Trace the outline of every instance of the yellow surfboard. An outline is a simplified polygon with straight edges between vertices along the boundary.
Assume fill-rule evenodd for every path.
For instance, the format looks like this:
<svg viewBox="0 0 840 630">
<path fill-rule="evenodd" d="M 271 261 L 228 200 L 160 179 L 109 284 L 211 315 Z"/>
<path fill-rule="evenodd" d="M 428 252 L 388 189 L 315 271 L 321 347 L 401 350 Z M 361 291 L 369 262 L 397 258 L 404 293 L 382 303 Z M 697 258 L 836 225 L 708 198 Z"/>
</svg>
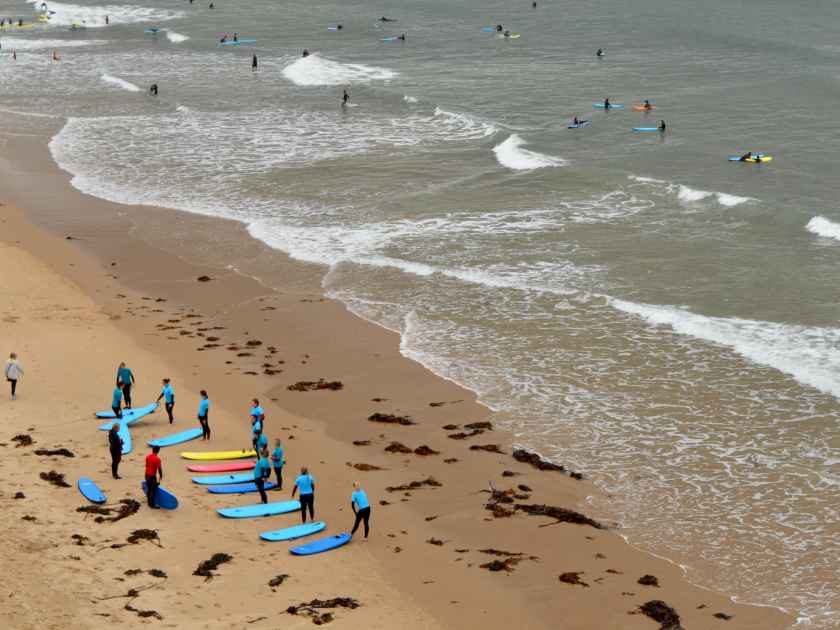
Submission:
<svg viewBox="0 0 840 630">
<path fill-rule="evenodd" d="M 255 457 L 257 453 L 253 450 L 238 450 L 234 451 L 202 452 L 180 452 L 182 458 L 190 460 L 209 461 L 238 459 Z"/>
<path fill-rule="evenodd" d="M 773 160 L 773 157 L 768 155 L 764 155 L 759 158 L 752 158 L 745 161 L 752 163 L 762 163 L 769 162 Z"/>
</svg>

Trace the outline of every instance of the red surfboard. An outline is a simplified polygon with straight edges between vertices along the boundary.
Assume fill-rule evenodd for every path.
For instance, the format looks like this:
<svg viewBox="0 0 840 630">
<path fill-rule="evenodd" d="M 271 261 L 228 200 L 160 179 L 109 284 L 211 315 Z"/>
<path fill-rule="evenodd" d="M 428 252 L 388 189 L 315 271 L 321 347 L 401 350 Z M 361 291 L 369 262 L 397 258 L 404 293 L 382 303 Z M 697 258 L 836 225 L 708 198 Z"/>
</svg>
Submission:
<svg viewBox="0 0 840 630">
<path fill-rule="evenodd" d="M 236 461 L 208 464 L 194 464 L 187 467 L 188 471 L 203 473 L 218 473 L 240 471 L 253 469 L 255 465 L 254 461 L 245 460 L 240 461 Z"/>
</svg>

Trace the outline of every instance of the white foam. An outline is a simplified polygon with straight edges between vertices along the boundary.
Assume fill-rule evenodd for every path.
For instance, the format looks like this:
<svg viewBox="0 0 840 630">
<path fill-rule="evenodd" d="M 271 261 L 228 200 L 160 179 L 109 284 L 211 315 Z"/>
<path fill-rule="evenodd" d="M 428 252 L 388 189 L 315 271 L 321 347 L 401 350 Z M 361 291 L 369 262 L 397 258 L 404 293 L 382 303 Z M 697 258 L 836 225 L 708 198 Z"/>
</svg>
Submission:
<svg viewBox="0 0 840 630">
<path fill-rule="evenodd" d="M 734 207 L 754 200 L 754 198 L 738 196 L 719 192 L 716 193 L 719 204 L 726 207 Z"/>
<path fill-rule="evenodd" d="M 404 101 L 408 103 L 417 103 L 418 99 L 415 97 L 407 95 L 404 95 Z"/>
<path fill-rule="evenodd" d="M 146 7 L 126 5 L 89 6 L 55 2 L 48 2 L 48 8 L 51 13 L 48 26 L 71 26 L 75 24 L 81 24 L 88 28 L 101 28 L 106 26 L 105 19 L 107 15 L 111 25 L 126 24 L 177 19 L 185 15 L 184 11 L 176 11 Z M 43 0 L 26 0 L 39 8 Z"/>
<path fill-rule="evenodd" d="M 732 318 L 706 317 L 675 307 L 640 304 L 612 298 L 609 303 L 618 310 L 638 316 L 655 326 L 668 326 L 677 334 L 690 336 L 729 347 L 742 356 L 757 364 L 771 367 L 791 376 L 801 383 L 840 398 L 840 328 L 807 327 L 780 323 Z"/>
<path fill-rule="evenodd" d="M 100 79 L 106 83 L 127 91 L 134 92 L 140 92 L 141 88 L 134 84 L 120 78 L 107 74 L 103 74 Z"/>
<path fill-rule="evenodd" d="M 436 107 L 434 117 L 442 121 L 448 128 L 474 136 L 488 137 L 496 133 L 496 127 L 490 123 L 485 122 L 467 114 L 449 111 Z"/>
<path fill-rule="evenodd" d="M 815 216 L 810 220 L 806 226 L 807 230 L 819 236 L 836 240 L 840 240 L 840 223 L 834 222 L 822 216 Z"/>
<path fill-rule="evenodd" d="M 49 49 L 59 49 L 73 47 L 80 47 L 102 45 L 108 42 L 104 40 L 77 40 L 55 39 L 33 39 L 10 37 L 2 37 L 2 41 L 3 49 L 7 51 L 11 50 L 18 51 Z"/>
<path fill-rule="evenodd" d="M 166 36 L 169 41 L 173 43 L 182 43 L 190 39 L 189 36 L 178 33 L 169 29 L 166 29 Z"/>
<path fill-rule="evenodd" d="M 300 86 L 319 86 L 340 85 L 354 83 L 368 83 L 374 81 L 386 81 L 398 76 L 397 72 L 384 68 L 359 64 L 347 64 L 331 60 L 316 54 L 312 54 L 307 57 L 302 57 L 287 65 L 283 70 L 284 77 L 293 83 Z"/>
<path fill-rule="evenodd" d="M 642 185 L 648 185 L 651 189 L 660 191 L 665 194 L 676 194 L 678 201 L 684 206 L 693 206 L 705 200 L 713 198 L 723 207 L 732 207 L 755 200 L 750 197 L 739 196 L 722 192 L 695 189 L 685 185 L 672 183 L 665 180 L 649 177 L 631 175 L 627 178 Z"/>
<path fill-rule="evenodd" d="M 538 153 L 522 148 L 526 143 L 518 134 L 513 134 L 493 149 L 497 159 L 501 165 L 514 170 L 529 170 L 566 165 L 565 159 Z"/>
<path fill-rule="evenodd" d="M 693 203 L 707 198 L 715 194 L 713 192 L 693 189 L 684 185 L 680 185 L 677 194 L 679 201 L 683 203 Z"/>
</svg>

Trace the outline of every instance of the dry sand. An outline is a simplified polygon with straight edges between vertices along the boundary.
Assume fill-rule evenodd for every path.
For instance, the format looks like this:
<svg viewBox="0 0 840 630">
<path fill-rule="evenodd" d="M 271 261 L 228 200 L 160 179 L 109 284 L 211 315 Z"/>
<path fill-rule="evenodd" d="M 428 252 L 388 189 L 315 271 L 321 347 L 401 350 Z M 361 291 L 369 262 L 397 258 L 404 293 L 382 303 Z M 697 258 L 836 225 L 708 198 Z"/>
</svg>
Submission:
<svg viewBox="0 0 840 630">
<path fill-rule="evenodd" d="M 321 298 L 311 285 L 290 282 L 288 291 L 274 292 L 252 279 L 191 263 L 124 236 L 114 266 L 71 242 L 30 225 L 18 210 L 0 207 L 0 352 L 17 351 L 26 371 L 16 402 L 0 390 L 0 477 L 0 526 L 6 537 L 0 556 L 6 575 L 0 613 L 8 628 L 90 628 L 112 623 L 187 628 L 249 628 L 310 627 L 310 618 L 285 614 L 286 607 L 317 598 L 352 597 L 362 605 L 355 609 L 335 608 L 334 628 L 474 628 L 655 629 L 661 625 L 635 611 L 646 602 L 659 599 L 676 609 L 686 629 L 749 628 L 765 630 L 790 626 L 793 619 L 775 610 L 734 604 L 725 596 L 689 585 L 677 566 L 633 549 L 614 531 L 516 512 L 498 518 L 487 508 L 490 486 L 517 494 L 500 508 L 541 503 L 585 512 L 585 497 L 597 491 L 591 484 L 554 471 L 541 471 L 511 458 L 511 436 L 493 429 L 463 440 L 449 439 L 467 423 L 485 421 L 488 415 L 471 394 L 399 356 L 396 336 L 349 315 L 341 305 Z M 334 534 L 352 526 L 351 481 L 362 481 L 373 506 L 371 538 L 317 557 L 290 557 L 287 544 L 260 542 L 257 533 L 299 523 L 298 514 L 247 520 L 222 520 L 214 508 L 258 502 L 257 495 L 215 497 L 192 483 L 180 450 L 226 450 L 249 446 L 248 402 L 255 395 L 265 403 L 268 437 L 283 437 L 287 452 L 286 488 L 269 493 L 270 500 L 285 500 L 298 467 L 307 464 L 317 480 L 316 514 Z M 172 512 L 145 509 L 116 523 L 101 523 L 75 509 L 86 503 L 74 486 L 80 475 L 90 476 L 100 484 L 112 504 L 125 497 L 143 501 L 139 487 L 146 440 L 194 426 L 200 388 L 210 391 L 213 438 L 209 445 L 197 441 L 163 450 L 164 485 L 180 498 L 181 508 Z M 171 428 L 162 409 L 131 428 L 135 449 L 121 464 L 122 480 L 111 480 L 105 433 L 97 431 L 92 411 L 108 408 L 116 365 L 125 359 L 137 376 L 135 406 L 155 400 L 163 376 L 171 378 L 176 391 L 176 424 Z M 218 552 L 233 556 L 210 581 L 192 574 L 198 564 Z M 288 385 L 323 378 L 344 383 L 341 391 L 289 392 Z M 492 572 L 479 566 L 497 559 L 482 548 L 522 554 L 509 570 Z M 374 412 L 412 416 L 415 426 L 383 425 L 366 420 Z M 436 455 L 392 454 L 384 449 L 395 440 L 413 449 L 426 444 Z M 161 541 L 123 545 L 131 532 L 143 528 L 156 530 Z M 390 493 L 385 488 L 432 477 L 443 485 Z M 58 488 L 39 478 L 40 472 L 64 473 L 70 488 Z M 67 447 L 76 457 L 37 456 L 34 449 Z M 35 444 L 17 448 L 12 436 L 30 434 Z M 561 582 L 560 574 L 577 572 L 582 585 Z M 638 584 L 642 575 L 657 576 L 659 587 Z M 474 446 L 498 445 L 500 453 L 470 449 Z M 368 464 L 382 469 L 362 473 L 352 464 Z M 281 586 L 269 587 L 270 579 L 288 574 Z M 125 605 L 161 616 L 141 617 Z M 164 571 L 165 579 L 147 574 L 150 568 Z M 219 221 L 220 231 L 241 229 Z M 734 617 L 729 622 L 712 616 L 721 612 Z"/>
</svg>

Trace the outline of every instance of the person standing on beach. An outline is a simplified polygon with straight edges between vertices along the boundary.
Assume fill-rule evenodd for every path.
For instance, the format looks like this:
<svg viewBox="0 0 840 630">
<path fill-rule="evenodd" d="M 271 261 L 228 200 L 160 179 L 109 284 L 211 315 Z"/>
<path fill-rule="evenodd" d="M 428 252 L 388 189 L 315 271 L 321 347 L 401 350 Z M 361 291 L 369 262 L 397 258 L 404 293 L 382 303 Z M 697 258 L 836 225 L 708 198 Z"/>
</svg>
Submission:
<svg viewBox="0 0 840 630">
<path fill-rule="evenodd" d="M 114 479 L 122 479 L 118 474 L 118 468 L 121 460 L 123 445 L 123 441 L 119 434 L 120 423 L 114 423 L 109 431 L 108 437 L 109 443 L 109 447 L 111 458 L 111 465 L 112 475 Z"/>
<path fill-rule="evenodd" d="M 200 392 L 201 398 L 197 415 L 203 432 L 202 435 L 202 440 L 210 440 L 209 415 L 209 410 L 210 402 L 206 390 L 201 390 Z"/>
<path fill-rule="evenodd" d="M 271 467 L 267 448 L 258 453 L 258 459 L 254 468 L 254 482 L 260 495 L 263 504 L 269 503 L 265 490 L 265 481 L 270 478 L 271 472 Z"/>
<path fill-rule="evenodd" d="M 125 409 L 132 409 L 131 390 L 132 386 L 135 382 L 134 376 L 131 370 L 126 366 L 125 362 L 121 362 L 118 368 L 116 380 L 117 386 L 122 388 L 123 397 L 125 402 Z"/>
<path fill-rule="evenodd" d="M 256 453 L 260 453 L 264 450 L 268 450 L 268 438 L 262 431 L 257 437 L 254 446 Z"/>
<path fill-rule="evenodd" d="M 277 478 L 277 486 L 279 490 L 282 490 L 283 481 L 282 478 L 282 470 L 285 463 L 284 456 L 284 451 L 280 437 L 275 439 L 275 447 L 271 456 L 271 462 Z"/>
<path fill-rule="evenodd" d="M 315 481 L 308 471 L 308 467 L 301 467 L 301 473 L 296 480 L 291 495 L 293 499 L 296 492 L 300 490 L 301 515 L 303 523 L 306 523 L 306 517 L 307 505 L 309 509 L 310 520 L 314 520 L 314 499 Z"/>
<path fill-rule="evenodd" d="M 265 417 L 264 412 L 257 398 L 253 398 L 250 413 L 252 424 L 253 424 L 259 421 L 264 428 Z"/>
<path fill-rule="evenodd" d="M 171 385 L 169 377 L 162 380 L 163 385 L 162 390 L 156 401 L 158 404 L 162 398 L 165 399 L 165 408 L 171 425 L 174 421 L 173 412 L 175 402 L 174 391 Z"/>
<path fill-rule="evenodd" d="M 252 446 L 256 453 L 259 453 L 258 445 L 262 436 L 262 425 L 260 421 L 255 421 L 252 425 Z"/>
<path fill-rule="evenodd" d="M 16 400 L 16 390 L 18 381 L 24 373 L 23 369 L 18 360 L 16 352 L 11 352 L 9 358 L 5 365 L 5 377 L 10 384 L 11 392 L 11 400 Z"/>
<path fill-rule="evenodd" d="M 123 393 L 120 387 L 116 386 L 113 392 L 112 397 L 112 409 L 117 419 L 122 419 L 122 411 L 121 407 L 122 397 Z"/>
<path fill-rule="evenodd" d="M 159 483 L 163 477 L 162 463 L 158 454 L 160 450 L 160 446 L 152 446 L 152 452 L 145 459 L 145 478 L 147 489 L 147 498 L 149 507 L 153 509 L 158 509 L 156 502 L 156 496 Z"/>
<path fill-rule="evenodd" d="M 364 536 L 366 541 L 369 534 L 369 522 L 371 511 L 369 501 L 365 492 L 361 487 L 358 481 L 353 482 L 353 491 L 351 497 L 351 507 L 355 515 L 355 521 L 351 533 L 351 537 L 355 534 L 361 522 L 364 522 Z"/>
</svg>

